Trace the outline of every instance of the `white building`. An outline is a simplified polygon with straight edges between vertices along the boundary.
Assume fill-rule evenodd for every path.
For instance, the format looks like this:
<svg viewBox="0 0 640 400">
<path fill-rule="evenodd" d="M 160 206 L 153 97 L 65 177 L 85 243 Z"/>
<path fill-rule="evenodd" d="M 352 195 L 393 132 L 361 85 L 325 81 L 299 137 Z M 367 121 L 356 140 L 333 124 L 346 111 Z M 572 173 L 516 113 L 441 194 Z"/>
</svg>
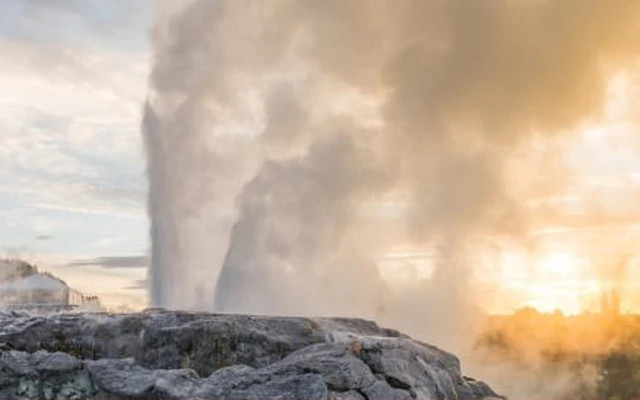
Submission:
<svg viewBox="0 0 640 400">
<path fill-rule="evenodd" d="M 63 281 L 45 273 L 38 273 L 6 282 L 0 283 L 0 305 L 4 308 L 55 309 L 71 309 L 88 303 L 92 303 L 98 300 L 94 297 L 85 297 L 79 292 L 71 288 Z"/>
</svg>

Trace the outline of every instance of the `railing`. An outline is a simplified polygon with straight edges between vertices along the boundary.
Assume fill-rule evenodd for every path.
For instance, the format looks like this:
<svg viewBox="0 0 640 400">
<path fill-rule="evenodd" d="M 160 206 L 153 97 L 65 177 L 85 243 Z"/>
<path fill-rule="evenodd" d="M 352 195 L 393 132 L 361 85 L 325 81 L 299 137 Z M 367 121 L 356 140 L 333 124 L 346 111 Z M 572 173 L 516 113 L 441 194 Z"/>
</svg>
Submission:
<svg viewBox="0 0 640 400">
<path fill-rule="evenodd" d="M 9 310 L 50 310 L 55 311 L 72 310 L 78 307 L 78 305 L 65 304 L 39 303 L 0 303 L 0 309 Z"/>
</svg>

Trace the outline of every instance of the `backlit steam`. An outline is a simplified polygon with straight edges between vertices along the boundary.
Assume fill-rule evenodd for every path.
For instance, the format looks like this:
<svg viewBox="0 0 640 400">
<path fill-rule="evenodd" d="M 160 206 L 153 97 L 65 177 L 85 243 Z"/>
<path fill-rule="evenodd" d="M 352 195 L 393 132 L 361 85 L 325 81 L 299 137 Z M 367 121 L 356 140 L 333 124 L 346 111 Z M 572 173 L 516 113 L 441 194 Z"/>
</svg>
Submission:
<svg viewBox="0 0 640 400">
<path fill-rule="evenodd" d="M 505 173 L 516 150 L 528 145 L 534 137 L 558 134 L 600 113 L 608 74 L 635 62 L 640 48 L 640 2 L 633 0 L 507 0 L 499 1 L 431 0 L 382 1 L 366 0 L 275 0 L 267 2 L 196 0 L 172 10 L 159 2 L 154 39 L 154 63 L 143 129 L 148 154 L 150 186 L 149 208 L 152 224 L 151 296 L 153 304 L 170 307 L 214 307 L 218 310 L 284 314 L 334 314 L 372 317 L 435 341 L 452 345 L 474 313 L 473 249 L 487 238 L 514 234 L 525 217 Z M 389 288 L 378 272 L 376 256 L 400 242 L 433 247 L 433 274 L 414 289 L 400 293 Z"/>
</svg>

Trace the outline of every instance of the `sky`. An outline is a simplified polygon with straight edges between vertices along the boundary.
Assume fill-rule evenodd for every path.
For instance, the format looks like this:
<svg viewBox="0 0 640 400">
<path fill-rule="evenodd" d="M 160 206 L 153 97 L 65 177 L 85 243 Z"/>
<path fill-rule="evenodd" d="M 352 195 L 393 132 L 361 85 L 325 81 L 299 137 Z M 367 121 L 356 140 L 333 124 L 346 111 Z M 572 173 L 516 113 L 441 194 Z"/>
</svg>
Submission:
<svg viewBox="0 0 640 400">
<path fill-rule="evenodd" d="M 142 308 L 147 302 L 145 280 L 150 244 L 146 200 L 147 183 L 140 127 L 150 68 L 152 5 L 145 0 L 7 0 L 0 3 L 0 137 L 0 250 L 5 256 L 27 259 L 54 273 L 82 292 L 99 295 L 106 306 L 114 308 Z M 525 182 L 540 181 L 540 189 L 523 188 L 520 201 L 530 212 L 526 245 L 500 245 L 499 250 L 478 255 L 478 285 L 486 284 L 485 308 L 502 313 L 527 304 L 548 312 L 558 307 L 568 313 L 597 308 L 600 291 L 613 286 L 629 294 L 622 301 L 628 311 L 640 310 L 640 299 L 634 282 L 640 277 L 640 264 L 634 250 L 640 247 L 640 143 L 636 110 L 640 103 L 640 85 L 636 70 L 619 72 L 609 78 L 604 114 L 580 124 L 575 130 L 533 151 L 531 146 L 510 161 L 513 174 L 510 180 L 517 192 L 520 173 L 536 174 L 531 165 L 557 166 L 562 173 L 538 176 Z M 399 286 L 410 286 L 415 276 L 430 276 L 430 250 L 398 242 L 377 256 L 383 278 Z"/>
<path fill-rule="evenodd" d="M 147 300 L 143 284 L 148 246 L 148 225 L 145 207 L 146 182 L 144 160 L 139 129 L 148 73 L 150 8 L 146 1 L 56 0 L 7 0 L 0 4 L 0 116 L 0 226 L 0 250 L 6 256 L 27 259 L 56 274 L 81 291 L 99 295 L 106 305 L 138 307 Z"/>
</svg>

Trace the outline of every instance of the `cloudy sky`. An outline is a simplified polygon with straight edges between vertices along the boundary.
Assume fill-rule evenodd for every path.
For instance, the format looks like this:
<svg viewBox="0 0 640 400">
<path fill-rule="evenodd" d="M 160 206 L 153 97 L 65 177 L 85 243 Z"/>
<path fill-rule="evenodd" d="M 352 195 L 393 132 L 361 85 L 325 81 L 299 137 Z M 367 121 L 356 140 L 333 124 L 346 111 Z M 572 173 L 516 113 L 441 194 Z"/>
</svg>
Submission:
<svg viewBox="0 0 640 400">
<path fill-rule="evenodd" d="M 82 292 L 99 295 L 107 306 L 139 308 L 146 304 L 145 276 L 149 250 L 149 224 L 145 207 L 147 184 L 140 126 L 150 67 L 149 33 L 153 10 L 149 0 L 7 0 L 0 2 L 0 172 L 0 249 L 4 256 L 24 258 L 57 275 Z M 609 76 L 603 115 L 594 116 L 543 148 L 528 147 L 513 157 L 507 177 L 522 204 L 530 213 L 527 238 L 535 238 L 535 249 L 504 246 L 480 274 L 490 289 L 484 295 L 487 309 L 503 312 L 525 304 L 549 311 L 559 306 L 569 313 L 595 307 L 604 283 L 623 281 L 631 296 L 625 298 L 627 310 L 640 310 L 640 297 L 635 283 L 640 275 L 640 260 L 635 253 L 640 243 L 640 171 L 637 109 L 640 102 L 640 80 L 634 67 Z M 400 286 L 429 274 L 424 270 L 430 256 L 426 250 L 396 243 L 378 257 L 383 278 Z M 539 175 L 541 170 L 553 171 L 550 161 L 558 164 L 558 174 Z M 538 182 L 541 189 L 537 191 L 531 184 Z"/>
<path fill-rule="evenodd" d="M 0 5 L 0 118 L 0 241 L 5 256 L 26 258 L 57 274 L 82 291 L 99 294 L 106 304 L 143 304 L 146 295 L 140 286 L 145 276 L 146 254 L 148 247 L 148 224 L 145 209 L 146 183 L 140 133 L 141 105 L 145 95 L 148 70 L 150 7 L 146 0 L 7 0 Z"/>
</svg>

